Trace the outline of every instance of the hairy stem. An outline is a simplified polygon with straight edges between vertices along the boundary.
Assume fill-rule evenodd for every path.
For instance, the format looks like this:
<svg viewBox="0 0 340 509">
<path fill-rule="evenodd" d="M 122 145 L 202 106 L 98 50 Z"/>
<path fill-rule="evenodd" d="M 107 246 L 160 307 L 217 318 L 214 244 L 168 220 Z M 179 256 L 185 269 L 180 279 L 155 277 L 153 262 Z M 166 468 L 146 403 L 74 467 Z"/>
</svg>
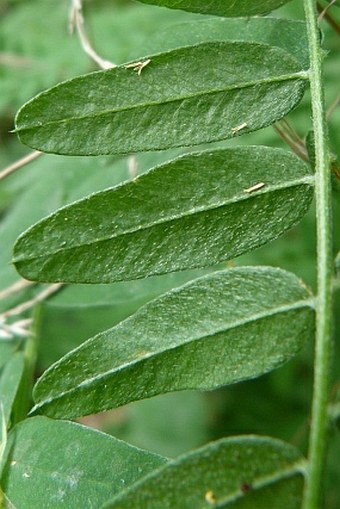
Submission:
<svg viewBox="0 0 340 509">
<path fill-rule="evenodd" d="M 303 501 L 303 509 L 320 509 L 322 477 L 325 461 L 328 421 L 327 408 L 328 404 L 331 356 L 332 314 L 332 229 L 330 166 L 323 86 L 322 53 L 318 26 L 316 0 L 304 0 L 305 13 L 307 25 L 311 66 L 310 71 L 310 81 L 313 121 L 315 141 L 316 173 L 315 180 L 317 227 L 317 270 L 318 292 L 316 304 L 316 331 L 314 385 L 311 426 L 309 444 L 309 462 Z"/>
</svg>

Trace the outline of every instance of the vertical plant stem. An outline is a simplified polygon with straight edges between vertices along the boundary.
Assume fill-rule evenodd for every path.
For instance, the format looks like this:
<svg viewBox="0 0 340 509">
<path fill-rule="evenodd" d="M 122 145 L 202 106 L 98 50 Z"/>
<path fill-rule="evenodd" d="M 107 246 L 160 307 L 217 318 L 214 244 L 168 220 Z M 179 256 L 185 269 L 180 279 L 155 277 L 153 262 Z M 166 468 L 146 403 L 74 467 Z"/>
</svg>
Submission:
<svg viewBox="0 0 340 509">
<path fill-rule="evenodd" d="M 308 34 L 310 58 L 310 81 L 313 121 L 315 141 L 316 170 L 315 181 L 317 228 L 317 270 L 318 292 L 316 303 L 316 323 L 314 383 L 311 426 L 309 444 L 308 468 L 303 501 L 303 509 L 320 509 L 320 504 L 322 477 L 325 461 L 328 421 L 327 411 L 328 403 L 331 359 L 332 337 L 332 224 L 331 197 L 330 166 L 323 86 L 324 86 L 322 64 L 323 55 L 320 45 L 320 37 L 317 19 L 317 9 L 315 0 L 304 0 L 304 5 Z"/>
</svg>

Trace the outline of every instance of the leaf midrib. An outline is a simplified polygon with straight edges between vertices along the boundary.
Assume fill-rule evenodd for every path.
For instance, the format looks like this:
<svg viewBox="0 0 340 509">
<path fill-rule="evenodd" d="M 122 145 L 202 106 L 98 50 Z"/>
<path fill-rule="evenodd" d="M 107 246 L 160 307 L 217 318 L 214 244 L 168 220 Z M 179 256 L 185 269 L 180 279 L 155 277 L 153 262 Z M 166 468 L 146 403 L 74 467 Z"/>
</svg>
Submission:
<svg viewBox="0 0 340 509">
<path fill-rule="evenodd" d="M 307 464 L 306 460 L 302 458 L 298 460 L 286 467 L 279 469 L 274 470 L 271 474 L 257 476 L 252 483 L 252 491 L 260 490 L 276 483 L 290 478 L 296 475 L 303 475 L 303 473 Z M 234 504 L 238 500 L 243 498 L 246 496 L 240 489 L 237 492 L 231 493 L 226 497 L 221 500 L 215 505 L 216 509 L 222 509 L 226 507 L 230 503 Z"/>
</svg>

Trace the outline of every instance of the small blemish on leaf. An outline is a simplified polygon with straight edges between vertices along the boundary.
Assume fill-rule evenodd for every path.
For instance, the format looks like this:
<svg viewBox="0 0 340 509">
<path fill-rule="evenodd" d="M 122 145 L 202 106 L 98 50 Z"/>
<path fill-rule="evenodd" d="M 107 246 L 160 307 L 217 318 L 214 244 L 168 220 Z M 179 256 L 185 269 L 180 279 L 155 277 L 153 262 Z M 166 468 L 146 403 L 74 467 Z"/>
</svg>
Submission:
<svg viewBox="0 0 340 509">
<path fill-rule="evenodd" d="M 241 484 L 240 488 L 243 493 L 246 493 L 252 490 L 252 485 L 248 483 L 245 483 Z"/>
<path fill-rule="evenodd" d="M 151 352 L 144 350 L 141 351 L 137 353 L 133 356 L 133 359 L 137 359 L 142 358 L 150 354 Z"/>
<path fill-rule="evenodd" d="M 235 134 L 247 127 L 248 124 L 245 122 L 231 129 L 232 134 Z"/>
<path fill-rule="evenodd" d="M 138 76 L 140 76 L 142 71 L 146 66 L 150 64 L 151 60 L 152 59 L 147 59 L 147 60 L 135 62 L 136 63 L 127 64 L 123 66 L 127 69 L 129 69 L 130 68 L 137 72 Z"/>
<path fill-rule="evenodd" d="M 210 504 L 216 504 L 217 502 L 217 498 L 213 491 L 212 490 L 208 490 L 205 494 L 205 500 Z"/>
<path fill-rule="evenodd" d="M 265 185 L 265 183 L 261 182 L 249 187 L 251 188 L 244 189 L 244 192 L 249 193 L 255 192 L 256 191 L 264 187 Z"/>
</svg>

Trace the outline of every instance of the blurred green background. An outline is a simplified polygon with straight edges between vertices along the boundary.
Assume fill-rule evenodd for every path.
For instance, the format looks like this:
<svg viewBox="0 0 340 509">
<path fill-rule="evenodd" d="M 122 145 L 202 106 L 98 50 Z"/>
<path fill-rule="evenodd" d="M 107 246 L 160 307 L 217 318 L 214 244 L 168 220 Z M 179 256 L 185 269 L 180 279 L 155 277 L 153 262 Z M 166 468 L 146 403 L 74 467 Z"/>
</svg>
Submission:
<svg viewBox="0 0 340 509">
<path fill-rule="evenodd" d="M 306 452 L 313 371 L 313 345 L 309 345 L 293 361 L 269 375 L 209 393 L 185 392 L 166 395 L 135 403 L 105 414 L 88 417 L 82 421 L 140 446 L 171 457 L 222 436 L 246 433 L 269 434 L 293 443 Z M 68 78 L 95 70 L 96 66 L 82 50 L 77 35 L 70 35 L 68 30 L 70 2 L 66 0 L 0 0 L 0 170 L 30 151 L 21 145 L 12 132 L 15 113 L 25 101 L 46 88 Z M 17 236 L 33 223 L 65 204 L 130 178 L 132 170 L 140 173 L 184 151 L 180 150 L 135 155 L 134 159 L 128 158 L 102 157 L 91 158 L 45 155 L 0 182 L 0 291 L 19 279 L 10 263 L 12 246 Z M 37 371 L 37 376 L 51 363 L 86 339 L 126 318 L 144 303 L 165 291 L 199 275 L 202 271 L 189 272 L 112 285 L 74 285 L 65 287 L 41 306 L 39 333 L 40 348 Z M 166 46 L 167 37 L 176 37 L 176 25 L 201 20 L 203 16 L 140 4 L 132 0 L 90 0 L 84 3 L 86 27 L 90 40 L 101 57 L 119 64 L 158 51 L 159 45 Z M 315 290 L 315 220 L 313 207 L 301 223 L 275 242 L 233 261 L 233 265 L 254 264 L 280 266 L 296 273 Z M 340 35 L 323 19 L 322 26 L 325 52 L 326 104 L 330 107 L 340 95 Z M 330 429 L 329 468 L 325 493 L 327 509 L 340 508 L 340 441 L 339 430 L 335 422 Z M 257 132 L 213 145 L 261 144 L 288 148 L 272 127 Z M 311 128 L 309 97 L 307 92 L 300 106 L 289 115 L 289 121 L 302 139 Z M 340 251 L 340 181 L 335 175 L 333 181 L 334 209 L 334 254 Z M 331 147 L 335 157 L 340 157 L 340 105 L 328 117 Z M 294 0 L 272 15 L 303 20 L 302 2 Z M 32 287 L 23 293 L 0 303 L 1 311 L 29 298 L 42 288 Z M 20 341 L 0 343 L 0 368 L 15 349 L 20 348 Z M 340 394 L 337 389 L 340 378 L 340 362 L 334 361 L 332 398 L 336 409 Z M 340 301 L 340 291 L 336 296 L 335 359 L 339 359 Z M 340 25 L 340 8 L 334 5 L 327 13 Z"/>
</svg>

